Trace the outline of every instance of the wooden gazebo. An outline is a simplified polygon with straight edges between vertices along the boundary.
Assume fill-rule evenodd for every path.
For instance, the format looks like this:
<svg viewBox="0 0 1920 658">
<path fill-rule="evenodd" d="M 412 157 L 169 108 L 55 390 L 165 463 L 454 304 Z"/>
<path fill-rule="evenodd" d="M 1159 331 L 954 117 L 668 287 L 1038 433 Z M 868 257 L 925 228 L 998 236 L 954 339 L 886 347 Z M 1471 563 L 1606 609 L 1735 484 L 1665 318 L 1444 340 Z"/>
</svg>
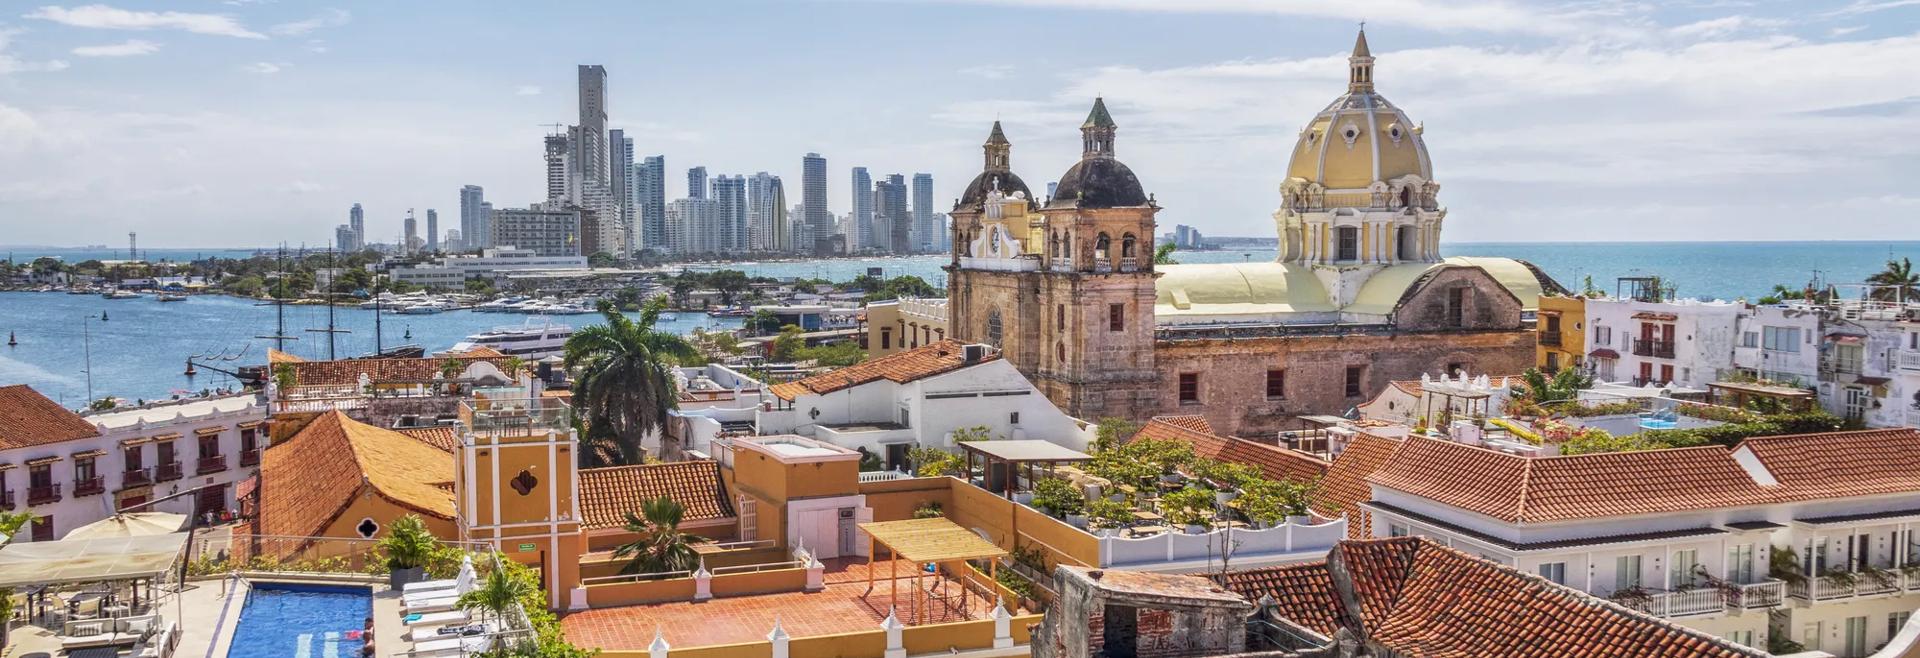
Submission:
<svg viewBox="0 0 1920 658">
<path fill-rule="evenodd" d="M 1816 403 L 1814 390 L 1786 386 L 1743 382 L 1714 382 L 1707 385 L 1714 403 L 1746 410 L 1750 401 L 1754 399 L 1772 399 L 1784 406 L 1798 412 L 1810 411 Z"/>
<path fill-rule="evenodd" d="M 993 493 L 1000 493 L 1005 498 L 1011 498 L 1012 492 L 1018 489 L 1018 479 L 1033 483 L 1035 464 L 1043 465 L 1044 471 L 1051 471 L 1060 464 L 1092 461 L 1091 455 L 1042 440 L 992 440 L 959 442 L 966 461 L 966 472 L 970 478 L 979 463 L 983 488 Z"/>
<path fill-rule="evenodd" d="M 898 562 L 903 559 L 910 563 L 912 571 L 912 593 L 907 602 L 906 611 L 895 611 L 905 623 L 915 623 L 928 616 L 931 597 L 921 581 L 926 565 L 951 565 L 955 574 L 963 574 L 968 560 L 983 559 L 989 561 L 988 574 L 990 579 L 997 574 L 997 559 L 1009 555 L 1007 551 L 943 517 L 860 523 L 859 527 L 869 536 L 868 595 L 874 589 L 874 567 L 871 561 L 879 556 L 877 548 L 884 547 L 889 555 L 891 599 L 898 606 Z M 960 589 L 960 610 L 969 610 L 969 589 L 963 585 Z"/>
</svg>

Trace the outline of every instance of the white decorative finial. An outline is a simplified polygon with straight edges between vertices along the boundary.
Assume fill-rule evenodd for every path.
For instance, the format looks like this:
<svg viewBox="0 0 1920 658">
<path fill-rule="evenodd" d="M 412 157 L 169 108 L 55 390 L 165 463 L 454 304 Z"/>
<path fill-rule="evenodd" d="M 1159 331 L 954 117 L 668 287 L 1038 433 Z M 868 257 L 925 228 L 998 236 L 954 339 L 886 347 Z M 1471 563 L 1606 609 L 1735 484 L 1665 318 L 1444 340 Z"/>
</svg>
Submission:
<svg viewBox="0 0 1920 658">
<path fill-rule="evenodd" d="M 653 657 L 666 657 L 671 648 L 665 639 L 662 630 L 657 624 L 655 638 L 649 646 L 649 654 Z"/>
<path fill-rule="evenodd" d="M 781 627 L 780 618 L 777 614 L 776 616 L 773 627 L 767 637 L 768 641 L 778 643 L 789 639 L 790 637 L 786 631 Z"/>
<path fill-rule="evenodd" d="M 897 619 L 895 607 L 890 604 L 888 613 L 881 623 L 881 628 L 888 631 L 904 629 L 904 625 Z"/>
</svg>

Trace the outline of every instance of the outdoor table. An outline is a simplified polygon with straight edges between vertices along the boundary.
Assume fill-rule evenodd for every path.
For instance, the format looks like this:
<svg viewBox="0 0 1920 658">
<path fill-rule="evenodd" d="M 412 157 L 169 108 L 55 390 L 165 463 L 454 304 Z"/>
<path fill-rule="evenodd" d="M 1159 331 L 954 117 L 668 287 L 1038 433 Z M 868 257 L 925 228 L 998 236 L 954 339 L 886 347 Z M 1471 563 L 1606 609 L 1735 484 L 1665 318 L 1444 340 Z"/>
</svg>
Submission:
<svg viewBox="0 0 1920 658">
<path fill-rule="evenodd" d="M 1170 532 L 1169 527 L 1162 525 L 1146 525 L 1142 526 L 1135 526 L 1129 530 L 1130 535 L 1135 537 L 1146 536 L 1159 533 Z"/>
<path fill-rule="evenodd" d="M 1134 519 L 1140 521 L 1156 522 L 1163 521 L 1164 517 L 1157 513 L 1149 511 L 1139 510 L 1135 510 L 1130 513 Z"/>
</svg>

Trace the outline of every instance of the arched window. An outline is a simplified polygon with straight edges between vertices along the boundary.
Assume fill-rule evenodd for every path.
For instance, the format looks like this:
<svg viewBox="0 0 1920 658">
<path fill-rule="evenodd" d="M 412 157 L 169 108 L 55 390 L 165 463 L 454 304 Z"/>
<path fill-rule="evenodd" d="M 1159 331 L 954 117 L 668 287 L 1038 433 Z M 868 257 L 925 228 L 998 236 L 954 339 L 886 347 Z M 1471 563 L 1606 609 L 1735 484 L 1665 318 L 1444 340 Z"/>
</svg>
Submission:
<svg viewBox="0 0 1920 658">
<path fill-rule="evenodd" d="M 1067 358 L 1064 342 L 1056 342 L 1056 363 L 1059 365 L 1064 366 Z"/>
<path fill-rule="evenodd" d="M 1048 256 L 1052 258 L 1056 258 L 1060 256 L 1060 234 L 1058 230 L 1050 232 L 1048 248 Z"/>
<path fill-rule="evenodd" d="M 1001 346 L 1003 334 L 1002 318 L 999 310 L 994 310 L 989 313 L 987 320 L 986 335 L 986 342 L 991 345 L 997 348 Z"/>
<path fill-rule="evenodd" d="M 1410 185 L 1401 189 L 1401 203 L 1402 207 L 1410 208 L 1414 206 L 1414 200 L 1413 187 Z"/>
<path fill-rule="evenodd" d="M 1095 260 L 1103 260 L 1107 259 L 1110 249 L 1110 237 L 1104 232 L 1097 235 L 1094 253 Z"/>
<path fill-rule="evenodd" d="M 1123 234 L 1122 245 L 1122 251 L 1121 255 L 1123 259 L 1133 259 L 1136 255 L 1136 238 L 1132 233 Z"/>
</svg>

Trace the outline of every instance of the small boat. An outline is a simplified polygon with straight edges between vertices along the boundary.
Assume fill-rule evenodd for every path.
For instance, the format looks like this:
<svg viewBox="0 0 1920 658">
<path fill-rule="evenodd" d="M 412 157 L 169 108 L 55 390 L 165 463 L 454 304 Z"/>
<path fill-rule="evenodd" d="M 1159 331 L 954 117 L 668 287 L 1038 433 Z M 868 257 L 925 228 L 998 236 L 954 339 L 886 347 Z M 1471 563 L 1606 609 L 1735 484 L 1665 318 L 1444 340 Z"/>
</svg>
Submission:
<svg viewBox="0 0 1920 658">
<path fill-rule="evenodd" d="M 14 332 L 9 331 L 9 335 L 8 346 L 17 346 L 18 344 L 17 338 L 15 336 Z"/>
<path fill-rule="evenodd" d="M 530 318 L 520 326 L 499 327 L 488 331 L 470 335 L 439 355 L 463 354 L 479 347 L 489 347 L 509 355 L 531 360 L 561 354 L 564 350 L 566 341 L 574 332 L 573 327 L 540 318 Z"/>
<path fill-rule="evenodd" d="M 115 289 L 101 294 L 105 299 L 133 299 L 143 297 L 140 294 L 125 290 L 121 290 Z"/>
<path fill-rule="evenodd" d="M 157 300 L 161 302 L 179 302 L 186 301 L 187 295 L 180 293 L 161 293 L 157 295 Z"/>
<path fill-rule="evenodd" d="M 421 303 L 401 308 L 398 312 L 402 314 L 435 314 L 444 310 L 440 305 L 433 303 Z"/>
<path fill-rule="evenodd" d="M 675 322 L 679 319 L 676 313 L 669 312 L 665 312 L 656 317 L 658 321 L 669 322 Z"/>
</svg>

